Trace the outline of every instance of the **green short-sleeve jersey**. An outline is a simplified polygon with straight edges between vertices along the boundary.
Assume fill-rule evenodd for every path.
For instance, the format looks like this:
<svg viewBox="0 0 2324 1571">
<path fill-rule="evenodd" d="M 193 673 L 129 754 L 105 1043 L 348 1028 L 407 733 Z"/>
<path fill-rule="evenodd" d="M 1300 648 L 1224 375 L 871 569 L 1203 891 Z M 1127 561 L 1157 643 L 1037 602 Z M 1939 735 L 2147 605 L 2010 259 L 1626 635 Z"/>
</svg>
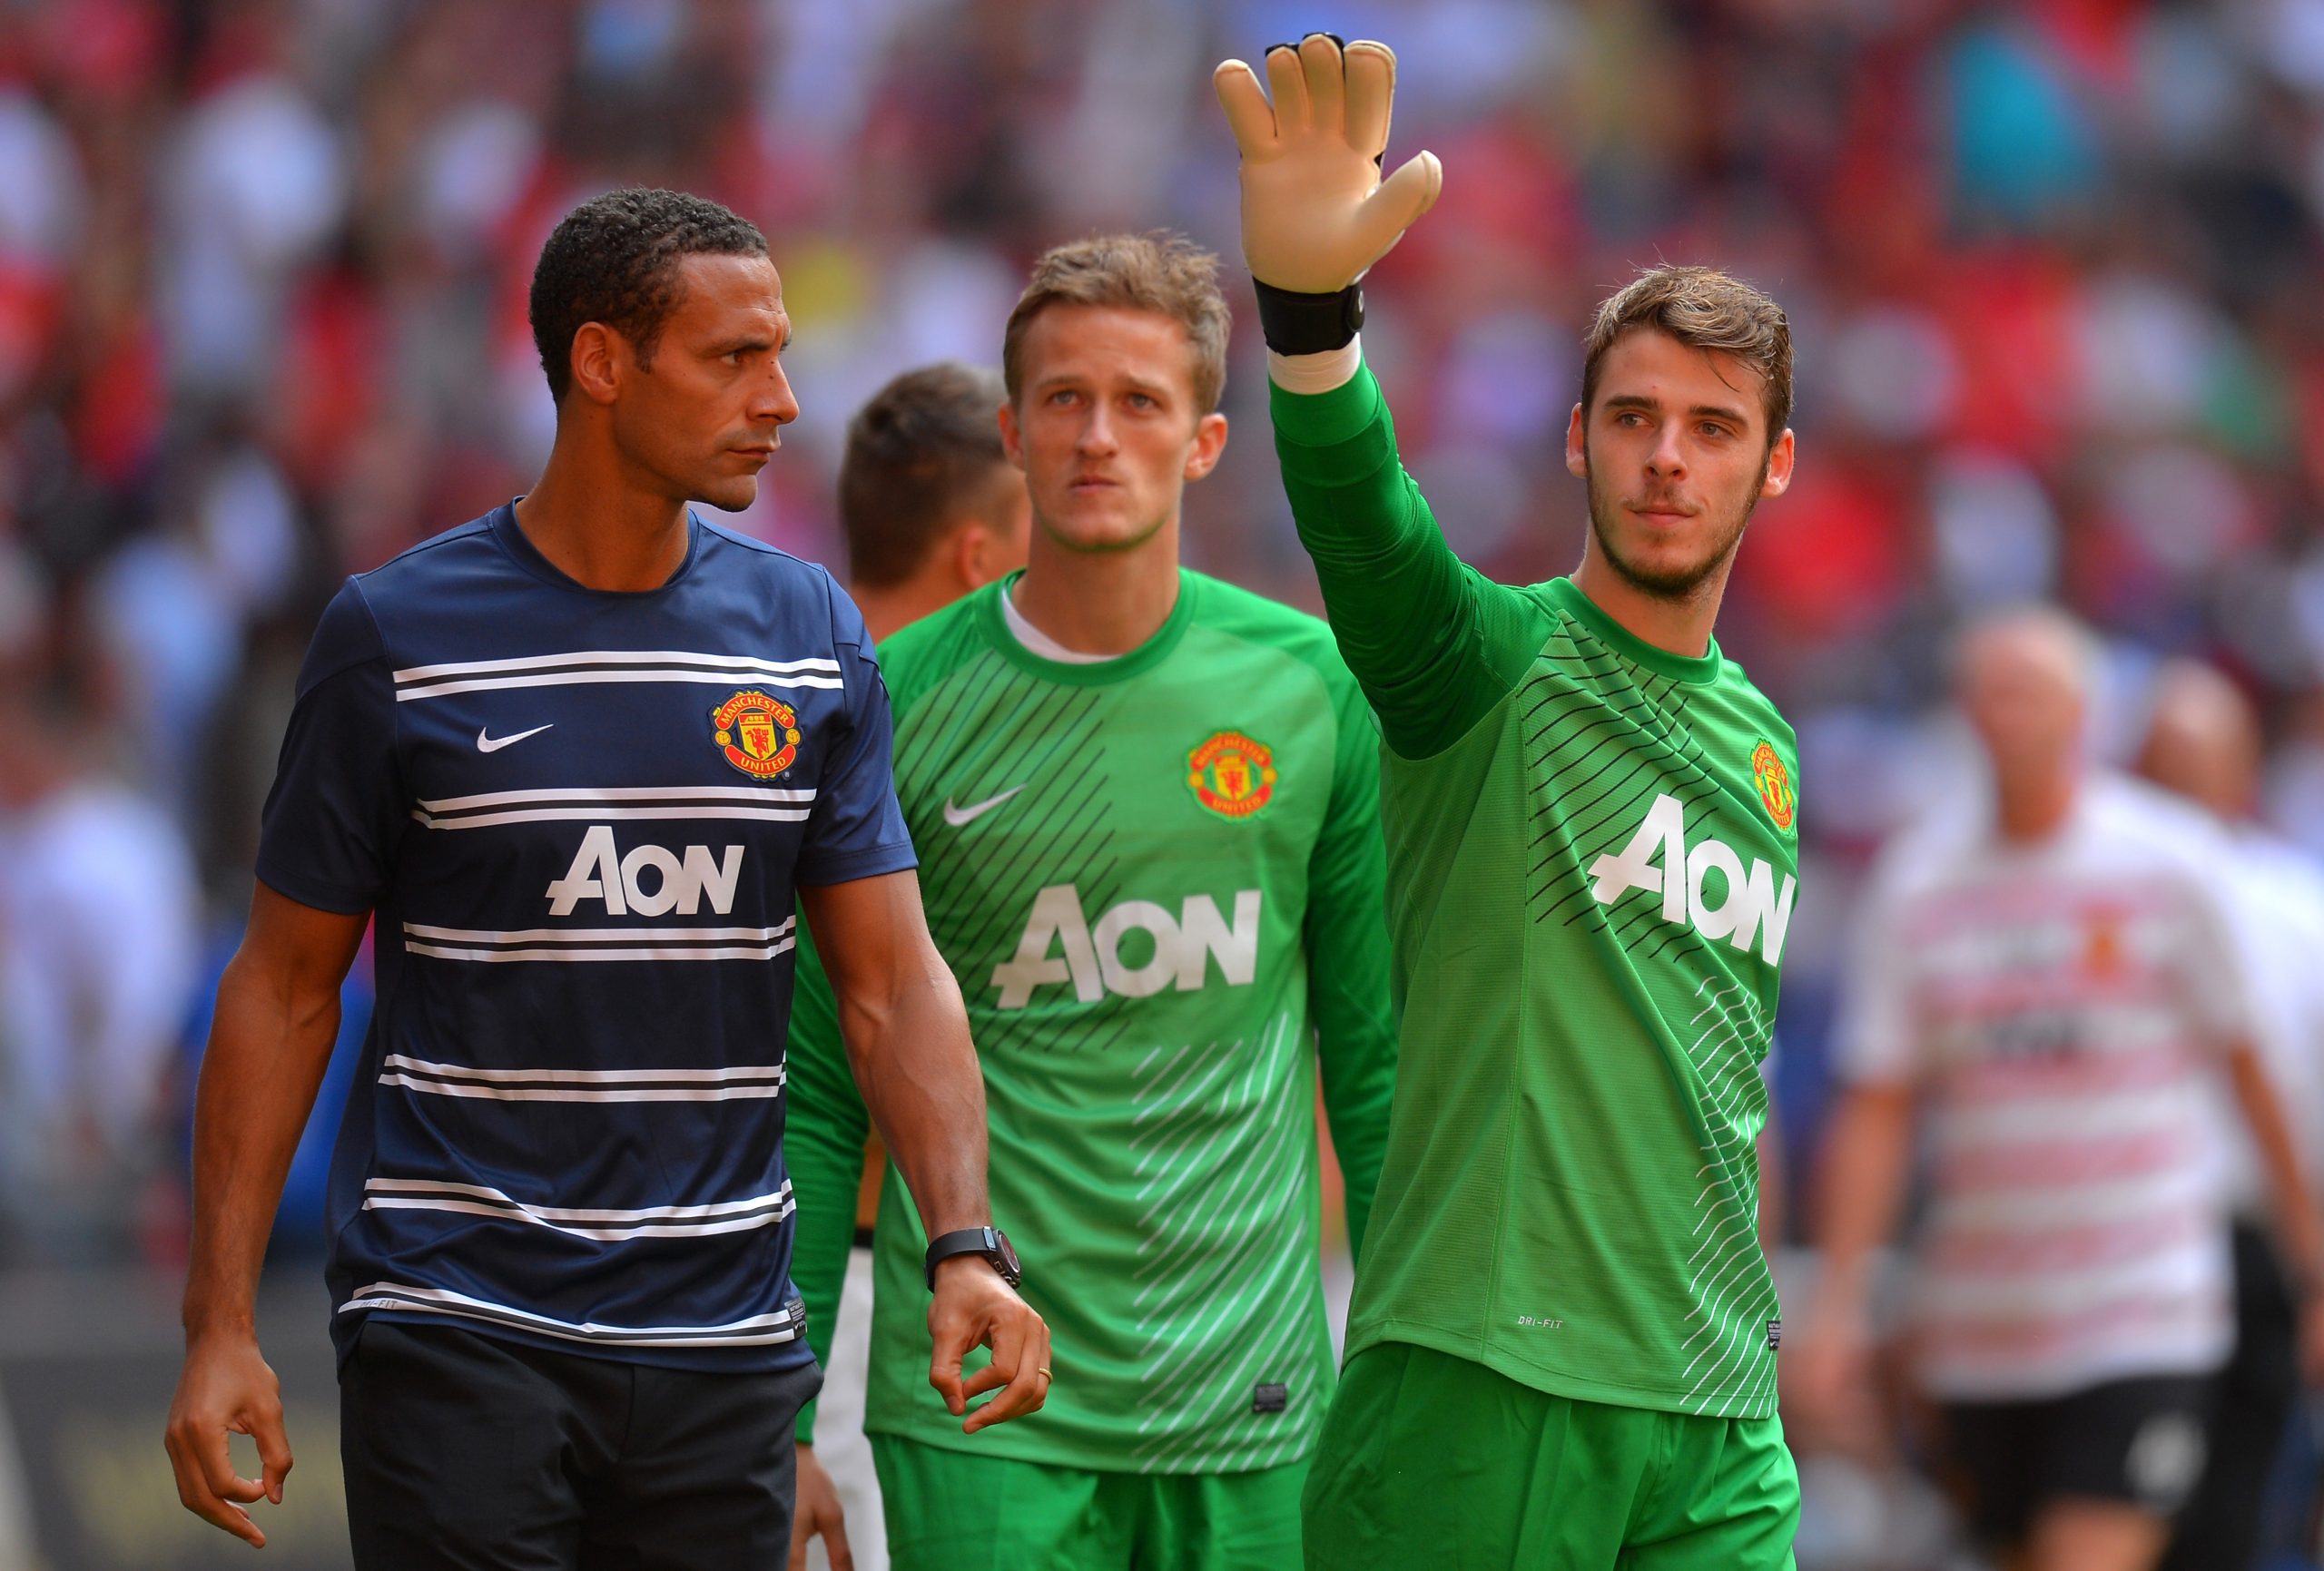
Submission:
<svg viewBox="0 0 2324 1571">
<path fill-rule="evenodd" d="M 1318 1063 L 1357 1233 L 1378 1170 L 1393 1074 L 1375 725 L 1322 622 L 1218 582 L 1185 572 L 1171 618 L 1149 643 L 1120 659 L 1078 665 L 1038 657 L 1007 627 L 998 584 L 892 636 L 879 653 L 895 709 L 897 789 L 915 842 L 929 928 L 961 988 L 986 1084 L 993 1215 L 1026 1262 L 1022 1291 L 1052 1329 L 1055 1380 L 1043 1411 L 968 1438 L 928 1387 L 924 1234 L 892 1170 L 876 1224 L 874 1324 L 866 1429 L 991 1455 L 1099 1469 L 1212 1474 L 1277 1467 L 1310 1453 L 1334 1377 L 1320 1278 L 1315 1107 Z M 862 1143 L 824 975 L 803 957 L 786 1146 L 802 1219 L 797 1278 L 813 1325 L 835 1306 L 845 1242 L 832 1216 L 853 1202 L 845 1139 L 830 1157 L 833 1128 Z"/>
<path fill-rule="evenodd" d="M 1456 561 L 1398 460 L 1385 406 L 1368 370 L 1322 396 L 1274 395 L 1279 453 L 1297 525 L 1315 559 L 1342 649 L 1377 709 L 1388 745 L 1383 809 L 1403 1038 L 1388 1154 L 1351 1312 L 1349 1350 L 1401 1340 L 1476 1360 L 1541 1389 L 1589 1400 L 1743 1419 L 1774 1412 L 1778 1305 L 1757 1234 L 1757 1138 L 1768 1107 L 1758 1067 L 1768 1046 L 1797 872 L 1796 738 L 1772 706 L 1718 651 L 1687 659 L 1634 638 L 1565 579 L 1519 590 L 1492 584 Z"/>
</svg>

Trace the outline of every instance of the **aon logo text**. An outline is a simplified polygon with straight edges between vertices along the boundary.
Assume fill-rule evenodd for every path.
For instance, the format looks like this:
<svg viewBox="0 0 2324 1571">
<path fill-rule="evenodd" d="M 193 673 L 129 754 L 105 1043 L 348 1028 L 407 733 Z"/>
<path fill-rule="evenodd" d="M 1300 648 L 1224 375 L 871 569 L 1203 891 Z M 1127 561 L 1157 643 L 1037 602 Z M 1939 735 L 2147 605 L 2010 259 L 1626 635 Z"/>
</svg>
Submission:
<svg viewBox="0 0 2324 1571">
<path fill-rule="evenodd" d="M 1610 907 L 1635 889 L 1660 896 L 1663 919 L 1673 924 L 1690 924 L 1708 939 L 1728 939 L 1737 949 L 1748 951 L 1757 941 L 1768 964 L 1779 964 L 1796 891 L 1796 878 L 1784 874 L 1779 894 L 1771 864 L 1755 858 L 1747 871 L 1738 854 L 1723 841 L 1707 837 L 1689 847 L 1680 801 L 1668 794 L 1658 796 L 1635 835 L 1620 853 L 1600 855 L 1590 869 L 1593 898 Z M 1709 874 L 1719 873 L 1719 892 L 1714 897 Z"/>
<path fill-rule="evenodd" d="M 1128 900 L 1104 912 L 1093 927 L 1087 921 L 1075 885 L 1044 887 L 1039 893 L 1013 957 L 995 967 L 990 984 L 1000 990 L 999 1008 L 1023 1008 L 1039 986 L 1070 982 L 1080 1003 L 1096 1003 L 1108 992 L 1132 997 L 1148 997 L 1174 985 L 1182 992 L 1204 987 L 1212 957 L 1228 986 L 1248 986 L 1255 978 L 1260 927 L 1261 890 L 1242 890 L 1234 896 L 1231 926 L 1207 894 L 1188 897 L 1176 915 L 1153 901 Z M 1137 929 L 1151 935 L 1152 957 L 1134 967 L 1123 959 L 1124 938 Z"/>
<path fill-rule="evenodd" d="M 744 848 L 737 844 L 724 847 L 723 859 L 714 859 L 709 846 L 687 846 L 682 856 L 658 845 L 638 845 L 624 855 L 617 853 L 610 826 L 591 826 L 565 877 L 553 881 L 546 889 L 553 917 L 569 916 L 582 900 L 602 901 L 607 915 L 657 917 L 675 911 L 682 915 L 696 915 L 706 894 L 712 912 L 724 916 L 732 912 Z"/>
</svg>

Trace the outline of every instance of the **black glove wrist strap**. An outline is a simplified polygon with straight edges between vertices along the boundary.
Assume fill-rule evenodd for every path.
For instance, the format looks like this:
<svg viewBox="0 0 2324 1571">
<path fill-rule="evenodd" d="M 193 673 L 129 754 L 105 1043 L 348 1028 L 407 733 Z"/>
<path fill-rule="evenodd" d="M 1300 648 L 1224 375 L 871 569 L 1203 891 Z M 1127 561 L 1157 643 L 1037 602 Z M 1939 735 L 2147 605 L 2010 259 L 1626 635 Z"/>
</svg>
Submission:
<svg viewBox="0 0 2324 1571">
<path fill-rule="evenodd" d="M 1350 342 L 1364 324 L 1364 303 L 1360 282 L 1326 293 L 1306 293 L 1283 290 L 1254 279 L 1263 337 L 1270 349 L 1289 356 L 1334 351 Z"/>
</svg>

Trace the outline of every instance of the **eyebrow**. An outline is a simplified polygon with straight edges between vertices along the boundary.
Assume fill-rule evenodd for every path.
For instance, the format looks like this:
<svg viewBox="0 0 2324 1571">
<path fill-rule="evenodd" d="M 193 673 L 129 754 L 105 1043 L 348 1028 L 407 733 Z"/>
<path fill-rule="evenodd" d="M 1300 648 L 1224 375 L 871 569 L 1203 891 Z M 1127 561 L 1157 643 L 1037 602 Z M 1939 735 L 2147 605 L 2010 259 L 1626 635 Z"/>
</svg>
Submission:
<svg viewBox="0 0 2324 1571">
<path fill-rule="evenodd" d="M 745 334 L 717 341 L 709 351 L 714 358 L 738 351 L 753 351 L 777 350 L 788 345 L 793 335 L 787 319 L 780 340 L 763 334 Z"/>
<path fill-rule="evenodd" d="M 1092 385 L 1104 372 L 1062 371 L 1037 378 L 1030 386 L 1031 392 L 1041 393 L 1059 387 Z M 1168 397 L 1171 391 L 1167 382 L 1148 379 L 1132 373 L 1120 373 L 1121 378 L 1129 389 L 1158 397 Z"/>
<path fill-rule="evenodd" d="M 1665 407 L 1659 400 L 1641 395 L 1610 396 L 1603 400 L 1604 407 L 1610 408 L 1628 408 L 1659 414 Z M 1706 404 L 1697 404 L 1685 411 L 1691 416 L 1722 418 L 1738 424 L 1748 424 L 1745 411 L 1737 407 Z"/>
</svg>

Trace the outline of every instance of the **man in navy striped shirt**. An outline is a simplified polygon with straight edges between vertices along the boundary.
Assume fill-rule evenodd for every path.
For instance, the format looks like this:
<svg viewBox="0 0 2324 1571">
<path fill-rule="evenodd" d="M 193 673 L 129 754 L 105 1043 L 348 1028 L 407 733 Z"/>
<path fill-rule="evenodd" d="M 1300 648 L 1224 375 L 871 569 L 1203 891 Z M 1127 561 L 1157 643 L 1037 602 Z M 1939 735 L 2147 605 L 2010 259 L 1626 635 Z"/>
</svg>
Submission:
<svg viewBox="0 0 2324 1571">
<path fill-rule="evenodd" d="M 187 1357 L 167 1435 L 182 1499 L 214 1525 L 262 1544 L 245 1506 L 281 1497 L 291 1454 L 251 1319 L 255 1279 L 284 1172 L 332 1045 L 339 983 L 376 918 L 379 1004 L 333 1162 L 329 1268 L 354 1557 L 364 1568 L 773 1566 L 788 1552 L 793 1415 L 819 1382 L 789 1275 L 793 1203 L 781 1149 L 793 932 L 803 902 L 839 987 L 854 1069 L 932 1238 L 987 1225 L 983 1094 L 955 983 L 931 945 L 891 779 L 889 703 L 857 609 L 822 568 L 702 522 L 687 502 L 743 508 L 797 407 L 778 358 L 791 328 L 760 231 L 720 206 L 669 191 L 622 191 L 576 208 L 546 244 L 532 287 L 532 320 L 559 415 L 555 451 L 533 492 L 346 584 L 314 635 L 264 820 L 250 930 L 223 982 L 199 1092 Z M 932 1271 L 932 1381 L 970 1430 L 1037 1408 L 1047 1392 L 1047 1330 L 1013 1291 L 1014 1260 L 999 1245 L 950 1256 Z M 256 1437 L 263 1478 L 233 1476 L 227 1431 Z M 964 1380 L 962 1357 L 983 1343 L 993 1361 Z"/>
</svg>

